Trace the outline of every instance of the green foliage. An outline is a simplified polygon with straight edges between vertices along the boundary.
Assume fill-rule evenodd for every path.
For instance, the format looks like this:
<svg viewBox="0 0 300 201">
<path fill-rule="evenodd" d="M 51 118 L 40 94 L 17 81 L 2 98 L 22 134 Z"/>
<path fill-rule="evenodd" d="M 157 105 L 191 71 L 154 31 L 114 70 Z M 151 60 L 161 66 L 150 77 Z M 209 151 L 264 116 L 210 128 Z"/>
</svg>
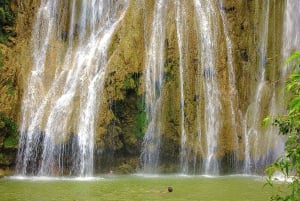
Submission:
<svg viewBox="0 0 300 201">
<path fill-rule="evenodd" d="M 145 104 L 143 99 L 141 96 L 137 96 L 136 106 L 137 108 L 137 114 L 135 120 L 135 130 L 134 128 L 135 137 L 143 137 L 145 128 L 146 121 Z M 139 79 L 141 75 L 138 73 L 131 73 L 127 75 L 126 78 L 123 83 L 123 88 L 128 92 L 133 92 L 137 95 L 138 94 L 139 84 Z"/>
<path fill-rule="evenodd" d="M 4 141 L 4 147 L 7 148 L 13 148 L 17 146 L 18 145 L 18 141 L 16 136 L 11 136 L 7 137 Z"/>
<path fill-rule="evenodd" d="M 292 65 L 292 70 L 295 70 L 295 68 L 299 67 L 300 61 L 300 51 L 296 50 L 290 57 L 286 59 L 285 64 L 285 65 L 290 64 Z"/>
<path fill-rule="evenodd" d="M 129 74 L 127 75 L 125 80 L 124 81 L 123 86 L 125 87 L 123 87 L 125 90 L 134 89 L 137 93 L 138 89 L 139 83 L 139 79 L 140 75 L 137 73 L 132 73 L 134 74 Z"/>
<path fill-rule="evenodd" d="M 8 95 L 12 95 L 16 90 L 15 85 L 16 87 L 15 80 L 13 79 L 5 77 L 7 78 L 5 78 L 1 77 L 1 73 L 0 76 L 0 87 L 6 86 L 7 87 L 6 94 Z"/>
<path fill-rule="evenodd" d="M 0 49 L 0 68 L 3 67 L 2 56 L 2 51 Z"/>
<path fill-rule="evenodd" d="M 18 142 L 18 137 L 17 126 L 16 122 L 11 119 L 12 118 L 7 117 L 4 113 L 0 113 L 0 134 L 3 135 L 4 135 L 4 147 L 7 148 L 11 148 L 17 146 Z"/>
<path fill-rule="evenodd" d="M 146 120 L 145 103 L 143 99 L 144 98 L 138 97 L 137 105 L 138 111 L 138 113 L 136 123 L 137 133 L 135 134 L 139 137 L 143 137 L 145 132 Z"/>
<path fill-rule="evenodd" d="M 9 87 L 6 92 L 7 95 L 11 95 L 15 92 L 15 88 L 13 87 Z"/>
<path fill-rule="evenodd" d="M 0 4 L 0 43 L 4 43 L 6 42 L 8 37 L 15 34 L 14 32 L 9 29 L 7 29 L 7 26 L 13 26 L 15 19 L 15 15 L 10 8 L 10 6 L 11 0 L 2 0 Z"/>
<path fill-rule="evenodd" d="M 15 83 L 14 79 L 8 78 L 2 78 L 0 73 L 0 87 L 5 86 L 7 87 L 6 94 L 8 95 L 12 95 L 15 91 L 16 90 L 15 87 Z"/>
<path fill-rule="evenodd" d="M 286 90 L 290 93 L 291 97 L 290 103 L 288 107 L 288 115 L 279 116 L 273 121 L 273 125 L 277 126 L 279 129 L 279 134 L 281 135 L 288 136 L 285 145 L 285 153 L 282 155 L 269 167 L 266 170 L 269 176 L 267 180 L 267 184 L 273 186 L 272 177 L 276 172 L 280 172 L 282 174 L 287 178 L 292 180 L 288 185 L 288 191 L 280 194 L 278 194 L 271 198 L 271 200 L 282 201 L 300 201 L 300 71 L 299 67 L 300 61 L 300 52 L 296 51 L 286 60 L 286 64 L 291 64 L 294 72 L 290 77 L 286 85 Z"/>
</svg>

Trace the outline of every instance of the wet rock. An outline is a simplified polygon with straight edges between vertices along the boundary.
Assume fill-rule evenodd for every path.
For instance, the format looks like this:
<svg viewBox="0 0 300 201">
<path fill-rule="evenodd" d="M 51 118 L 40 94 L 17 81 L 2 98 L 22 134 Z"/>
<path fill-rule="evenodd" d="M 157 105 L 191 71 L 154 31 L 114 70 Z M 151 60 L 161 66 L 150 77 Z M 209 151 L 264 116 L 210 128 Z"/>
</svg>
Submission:
<svg viewBox="0 0 300 201">
<path fill-rule="evenodd" d="M 241 49 L 240 51 L 240 55 L 243 61 L 248 62 L 249 61 L 249 57 L 246 49 Z"/>
<path fill-rule="evenodd" d="M 221 6 L 221 10 L 225 12 L 225 13 L 229 13 L 235 11 L 236 10 L 235 6 L 229 6 L 227 7 L 223 6 L 222 8 Z"/>
</svg>

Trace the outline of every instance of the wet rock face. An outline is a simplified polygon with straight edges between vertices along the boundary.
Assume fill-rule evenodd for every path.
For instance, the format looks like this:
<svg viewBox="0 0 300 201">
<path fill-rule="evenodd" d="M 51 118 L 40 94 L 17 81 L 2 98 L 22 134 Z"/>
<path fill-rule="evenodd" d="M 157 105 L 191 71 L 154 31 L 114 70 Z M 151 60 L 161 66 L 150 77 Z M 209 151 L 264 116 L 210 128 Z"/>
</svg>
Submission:
<svg viewBox="0 0 300 201">
<path fill-rule="evenodd" d="M 18 136 L 16 127 L 19 119 L 22 95 L 26 81 L 26 76 L 31 67 L 31 34 L 34 21 L 35 12 L 39 5 L 39 1 L 32 0 L 28 1 L 23 1 L 11 0 L 10 5 L 11 9 L 14 13 L 15 17 L 15 23 L 10 27 L 5 28 L 11 30 L 14 34 L 9 36 L 7 41 L 0 43 L 0 89 L 0 170 L 2 167 L 5 171 L 5 174 L 9 174 L 7 169 L 13 169 L 15 165 L 17 148 Z"/>
<path fill-rule="evenodd" d="M 260 42 L 258 39 L 262 31 L 263 18 L 264 4 L 257 1 L 244 1 L 224 0 L 222 3 L 216 4 L 217 16 L 216 20 L 219 20 L 218 35 L 218 48 L 217 52 L 218 56 L 216 63 L 216 73 L 212 73 L 210 70 L 204 67 L 197 69 L 201 62 L 201 58 L 199 58 L 199 43 L 196 32 L 194 6 L 191 0 L 186 5 L 188 11 L 187 20 L 189 35 L 185 39 L 189 45 L 189 51 L 187 57 L 188 68 L 184 69 L 184 79 L 187 80 L 184 84 L 185 128 L 188 134 L 189 143 L 193 145 L 196 140 L 197 120 L 197 112 L 195 109 L 199 103 L 202 111 L 201 119 L 204 119 L 204 101 L 203 92 L 195 90 L 204 87 L 196 83 L 198 78 L 194 75 L 204 75 L 199 79 L 206 79 L 212 76 L 215 76 L 220 87 L 221 107 L 220 119 L 221 123 L 220 134 L 218 141 L 218 157 L 223 158 L 222 163 L 227 164 L 226 160 L 231 160 L 229 156 L 233 156 L 239 158 L 242 162 L 244 155 L 245 144 L 243 121 L 243 116 L 248 110 L 249 106 L 253 100 L 253 96 L 257 86 L 259 73 L 258 64 L 261 58 L 257 52 L 260 47 Z M 166 161 L 172 157 L 178 164 L 178 156 L 180 147 L 181 125 L 179 87 L 179 57 L 178 40 L 176 32 L 175 11 L 175 4 L 169 3 L 168 15 L 166 30 L 165 55 L 165 79 L 163 93 L 163 100 L 162 127 L 163 131 L 161 151 L 161 160 L 166 162 L 165 166 L 169 166 Z M 139 94 L 143 95 L 143 78 L 145 57 L 142 56 L 149 37 L 151 18 L 149 14 L 153 13 L 153 2 L 144 5 L 142 12 L 146 21 L 136 21 L 130 18 L 133 14 L 128 14 L 129 26 L 124 23 L 120 29 L 119 33 L 131 33 L 123 35 L 118 34 L 117 41 L 112 43 L 112 47 L 120 47 L 124 46 L 134 47 L 134 51 L 141 56 L 135 57 L 125 55 L 132 55 L 130 48 L 125 51 L 118 52 L 118 57 L 123 58 L 131 58 L 130 62 L 121 61 L 123 64 L 118 67 L 119 62 L 112 62 L 113 66 L 117 66 L 113 78 L 117 73 L 123 77 L 120 81 L 124 80 L 129 69 L 135 69 L 135 73 L 138 72 L 140 76 Z M 280 36 L 281 30 L 280 25 L 282 21 L 278 20 L 278 16 L 270 14 L 268 29 L 277 32 Z M 277 9 L 279 16 L 282 16 L 283 3 L 275 2 L 270 2 L 270 8 Z M 271 55 L 276 53 L 269 50 L 273 48 L 280 49 L 281 44 L 274 41 L 267 44 L 267 48 Z M 143 45 L 137 46 L 127 45 L 139 40 L 143 40 Z M 233 86 L 236 93 L 233 100 L 228 96 Z M 123 93 L 117 93 L 122 100 L 128 98 L 124 90 Z M 232 72 L 228 70 L 230 55 L 231 57 Z M 263 113 L 259 120 L 268 113 L 264 105 Z M 264 102 L 267 103 L 267 98 L 271 94 L 264 94 Z M 225 38 L 226 33 L 231 43 L 231 48 Z M 191 155 L 198 151 L 191 148 L 189 151 Z M 135 30 L 143 34 L 136 38 Z M 237 124 L 233 127 L 232 118 Z M 275 64 L 278 60 L 274 59 L 271 63 Z M 112 57 L 116 61 L 114 53 L 111 53 Z M 201 146 L 205 149 L 206 145 L 204 142 Z M 271 71 L 268 71 L 267 77 L 271 75 Z M 131 3 L 132 9 L 136 4 Z M 234 74 L 234 78 L 230 77 L 232 73 Z M 236 117 L 231 117 L 233 112 Z M 112 88 L 115 85 L 110 82 Z M 233 103 L 235 109 L 231 109 Z M 203 128 L 205 127 L 204 123 L 201 123 Z M 267 38 L 272 37 L 271 33 Z M 127 69 L 123 73 L 122 69 Z M 123 130 L 125 126 L 119 128 Z M 203 134 L 206 129 L 202 129 Z M 137 69 L 135 63 L 139 66 Z M 139 26 L 135 25 L 136 22 Z"/>
</svg>

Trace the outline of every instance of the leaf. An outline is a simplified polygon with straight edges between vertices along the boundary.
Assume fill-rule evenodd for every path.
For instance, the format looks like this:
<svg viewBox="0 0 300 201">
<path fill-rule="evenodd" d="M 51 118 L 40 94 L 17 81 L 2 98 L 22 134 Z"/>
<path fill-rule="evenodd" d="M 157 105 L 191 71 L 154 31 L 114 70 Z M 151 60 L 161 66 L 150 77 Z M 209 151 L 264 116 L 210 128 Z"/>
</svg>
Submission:
<svg viewBox="0 0 300 201">
<path fill-rule="evenodd" d="M 296 60 L 299 60 L 300 58 L 300 51 L 297 50 L 293 52 L 291 56 L 290 56 L 285 60 L 284 65 L 286 65 Z"/>
<path fill-rule="evenodd" d="M 299 80 L 300 76 L 300 72 L 296 72 L 296 73 L 291 74 L 289 78 L 293 81 L 298 80 Z"/>
<path fill-rule="evenodd" d="M 270 125 L 271 118 L 269 117 L 271 116 L 266 116 L 268 117 L 264 118 L 263 123 L 264 126 L 266 127 Z"/>
<path fill-rule="evenodd" d="M 300 96 L 293 98 L 290 104 L 290 109 L 289 107 L 290 111 L 289 114 L 293 114 L 295 112 L 300 110 Z"/>
<path fill-rule="evenodd" d="M 286 89 L 289 91 L 291 99 L 289 105 L 289 110 L 287 115 L 282 115 L 274 119 L 273 124 L 279 128 L 279 134 L 286 135 L 288 136 L 285 143 L 285 153 L 282 155 L 269 167 L 266 170 L 270 178 L 276 173 L 274 172 L 279 172 L 286 177 L 290 176 L 292 183 L 288 183 L 287 186 L 289 190 L 286 192 L 281 192 L 271 198 L 271 200 L 282 201 L 293 201 L 300 200 L 300 187 L 299 183 L 300 167 L 300 51 L 295 51 L 285 62 L 285 64 L 290 64 L 295 71 L 296 67 L 298 71 L 289 76 L 289 79 L 286 85 Z M 264 123 L 269 121 L 268 117 L 264 119 Z M 267 180 L 267 184 L 271 182 L 273 181 Z"/>
</svg>

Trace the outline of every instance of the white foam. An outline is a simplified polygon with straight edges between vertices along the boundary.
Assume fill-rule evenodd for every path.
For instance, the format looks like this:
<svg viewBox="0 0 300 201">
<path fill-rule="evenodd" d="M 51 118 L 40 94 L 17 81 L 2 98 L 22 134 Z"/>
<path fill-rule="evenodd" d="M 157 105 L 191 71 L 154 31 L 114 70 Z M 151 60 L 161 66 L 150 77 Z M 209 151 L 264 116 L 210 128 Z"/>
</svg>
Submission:
<svg viewBox="0 0 300 201">
<path fill-rule="evenodd" d="M 41 181 L 95 181 L 104 180 L 104 178 L 100 177 L 56 177 L 38 176 L 11 176 L 6 178 L 9 178 L 7 179 L 18 180 Z"/>
</svg>

